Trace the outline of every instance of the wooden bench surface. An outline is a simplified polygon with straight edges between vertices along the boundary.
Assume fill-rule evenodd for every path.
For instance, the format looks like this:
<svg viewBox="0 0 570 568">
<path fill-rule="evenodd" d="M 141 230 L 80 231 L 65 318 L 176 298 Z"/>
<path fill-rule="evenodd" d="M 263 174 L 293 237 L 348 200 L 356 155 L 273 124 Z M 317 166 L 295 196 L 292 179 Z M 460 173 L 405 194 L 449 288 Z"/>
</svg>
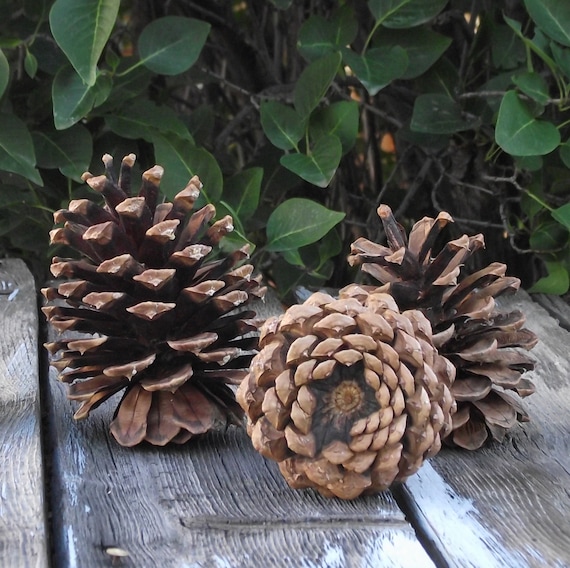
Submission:
<svg viewBox="0 0 570 568">
<path fill-rule="evenodd" d="M 86 421 L 73 422 L 73 406 L 52 370 L 48 376 L 45 355 L 38 349 L 36 295 L 30 275 L 21 261 L 5 260 L 2 267 L 16 280 L 19 292 L 0 296 L 0 452 L 0 566 L 96 567 L 100 566 L 167 567 L 403 567 L 457 566 L 462 567 L 570 567 L 570 333 L 523 292 L 508 301 L 527 313 L 527 325 L 542 339 L 533 352 L 538 367 L 528 376 L 535 381 L 537 392 L 523 402 L 533 421 L 516 428 L 504 444 L 494 444 L 475 453 L 445 448 L 404 484 L 391 491 L 349 502 L 323 498 L 312 490 L 294 491 L 281 478 L 277 465 L 255 453 L 243 429 L 234 428 L 180 446 L 121 448 L 107 433 L 114 404 L 105 404 Z M 556 303 L 561 323 L 570 312 L 566 304 Z"/>
</svg>

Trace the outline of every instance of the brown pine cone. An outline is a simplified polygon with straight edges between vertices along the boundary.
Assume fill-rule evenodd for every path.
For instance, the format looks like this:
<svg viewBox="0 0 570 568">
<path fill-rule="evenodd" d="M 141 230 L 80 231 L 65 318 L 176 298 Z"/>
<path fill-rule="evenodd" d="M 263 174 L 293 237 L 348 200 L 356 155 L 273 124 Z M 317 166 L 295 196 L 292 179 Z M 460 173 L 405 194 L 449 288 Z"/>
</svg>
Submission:
<svg viewBox="0 0 570 568">
<path fill-rule="evenodd" d="M 174 442 L 183 443 L 193 436 L 234 423 L 241 424 L 243 414 L 229 385 L 239 383 L 245 374 L 258 341 L 249 333 L 256 330 L 255 312 L 244 307 L 263 293 L 258 277 L 252 277 L 253 266 L 242 263 L 248 256 L 245 248 L 225 256 L 216 251 L 220 239 L 233 229 L 230 216 L 211 224 L 216 212 L 212 204 L 193 211 L 202 184 L 195 175 L 171 203 L 158 203 L 159 185 L 164 169 L 157 165 L 144 173 L 140 190 L 136 196 L 130 197 L 131 171 L 136 157 L 131 154 L 123 159 L 118 180 L 113 170 L 112 157 L 104 155 L 106 174 L 101 176 L 84 175 L 87 184 L 104 198 L 104 205 L 85 199 L 75 200 L 54 215 L 55 222 L 64 225 L 51 231 L 51 243 L 69 245 L 80 253 L 81 259 L 54 258 L 50 270 L 60 282 L 41 291 L 54 305 L 43 308 L 50 324 L 59 332 L 76 331 L 90 336 L 66 338 L 45 345 L 52 355 L 60 354 L 52 363 L 60 372 L 59 379 L 69 384 L 68 397 L 82 403 L 74 417 L 80 420 L 114 394 L 124 391 L 111 424 L 111 432 L 120 444 L 130 446 L 145 441 L 158 445 Z"/>
<path fill-rule="evenodd" d="M 247 413 L 247 428 L 255 448 L 265 456 L 277 461 L 286 480 L 294 488 L 314 487 L 324 495 L 352 499 L 363 493 L 378 492 L 414 473 L 426 458 L 435 454 L 441 448 L 441 438 L 450 431 L 455 404 L 449 390 L 454 378 L 454 367 L 432 346 L 430 322 L 418 311 L 401 312 L 388 294 L 367 294 L 359 286 L 350 286 L 342 290 L 339 300 L 322 293 L 315 293 L 301 305 L 292 306 L 280 318 L 271 318 L 262 326 L 259 353 L 253 359 L 250 371 L 238 389 L 237 399 Z"/>
<path fill-rule="evenodd" d="M 495 298 L 502 294 L 516 292 L 520 285 L 520 279 L 506 276 L 506 265 L 494 263 L 474 273 L 462 273 L 463 264 L 472 254 L 484 246 L 483 235 L 463 236 L 447 243 L 433 256 L 433 248 L 443 228 L 454 219 L 444 211 L 434 219 L 425 217 L 414 225 L 408 238 L 388 207 L 382 204 L 378 210 L 388 241 L 388 247 L 360 238 L 353 243 L 348 261 L 352 265 L 360 265 L 362 270 L 385 286 L 369 287 L 369 291 L 384 291 L 393 296 L 401 310 L 420 309 L 432 324 L 434 342 L 440 352 L 457 367 L 456 379 L 452 387 L 452 392 L 459 406 L 453 420 L 453 430 L 446 441 L 470 450 L 480 448 L 490 435 L 500 442 L 517 421 L 528 421 L 528 416 L 517 400 L 505 390 L 525 397 L 535 391 L 533 384 L 521 374 L 534 367 L 533 359 L 515 348 L 531 349 L 537 342 L 536 334 L 524 328 L 525 316 L 519 311 L 504 312 L 496 308 Z"/>
</svg>

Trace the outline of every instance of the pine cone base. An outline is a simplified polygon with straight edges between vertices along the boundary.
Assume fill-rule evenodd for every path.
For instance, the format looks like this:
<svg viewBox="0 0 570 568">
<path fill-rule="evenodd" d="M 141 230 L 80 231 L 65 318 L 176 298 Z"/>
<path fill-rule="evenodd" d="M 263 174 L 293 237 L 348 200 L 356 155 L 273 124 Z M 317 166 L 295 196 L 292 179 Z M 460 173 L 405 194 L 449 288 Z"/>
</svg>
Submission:
<svg viewBox="0 0 570 568">
<path fill-rule="evenodd" d="M 441 446 L 441 436 L 451 430 L 451 418 L 455 408 L 450 389 L 454 376 L 452 364 L 438 354 L 431 341 L 431 327 L 421 312 L 400 313 L 392 298 L 385 294 L 367 295 L 362 303 L 363 290 L 356 285 L 342 289 L 339 300 L 322 293 L 313 294 L 304 304 L 290 307 L 281 317 L 268 320 L 261 329 L 260 351 L 253 360 L 250 372 L 239 387 L 237 397 L 248 417 L 247 427 L 254 446 L 260 453 L 278 462 L 285 480 L 294 488 L 314 488 L 324 495 L 350 499 L 362 494 L 378 492 L 414 473 L 426 459 L 437 453 Z"/>
</svg>

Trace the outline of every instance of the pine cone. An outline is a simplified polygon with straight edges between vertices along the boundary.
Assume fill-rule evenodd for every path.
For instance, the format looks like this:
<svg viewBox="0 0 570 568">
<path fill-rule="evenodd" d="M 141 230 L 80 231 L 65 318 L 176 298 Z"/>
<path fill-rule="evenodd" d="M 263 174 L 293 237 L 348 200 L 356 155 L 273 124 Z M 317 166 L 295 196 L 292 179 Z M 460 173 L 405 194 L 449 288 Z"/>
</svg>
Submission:
<svg viewBox="0 0 570 568">
<path fill-rule="evenodd" d="M 43 308 L 50 324 L 59 332 L 75 331 L 92 337 L 66 338 L 45 345 L 51 354 L 62 353 L 52 363 L 60 372 L 59 379 L 69 384 L 68 398 L 82 402 L 74 417 L 80 420 L 118 391 L 125 390 L 110 427 L 113 435 L 121 445 L 132 446 L 145 440 L 153 444 L 182 443 L 195 435 L 241 421 L 243 414 L 229 385 L 240 383 L 249 365 L 257 339 L 246 335 L 257 329 L 254 311 L 242 309 L 253 299 L 263 294 L 258 278 L 251 278 L 253 266 L 240 263 L 248 256 L 246 247 L 225 256 L 216 256 L 215 249 L 221 238 L 233 229 L 231 216 L 210 224 L 216 209 L 210 204 L 192 213 L 201 185 L 196 175 L 171 203 L 158 203 L 159 185 L 164 169 L 157 165 L 143 173 L 139 196 L 130 197 L 131 171 L 136 157 L 132 154 L 122 160 L 119 179 L 114 175 L 112 159 L 108 154 L 102 157 L 107 174 L 95 177 L 86 172 L 84 179 L 90 187 L 104 197 L 104 207 L 86 199 L 72 200 L 68 207 L 54 213 L 55 222 L 64 224 L 50 233 L 52 243 L 69 245 L 82 255 L 80 260 L 53 258 L 51 273 L 62 282 L 42 290 L 46 298 L 56 304 Z"/>
<path fill-rule="evenodd" d="M 252 361 L 251 370 L 238 389 L 237 399 L 247 413 L 247 428 L 255 448 L 263 455 L 277 461 L 286 481 L 294 488 L 314 487 L 324 495 L 351 499 L 361 494 L 380 491 L 414 473 L 426 458 L 435 454 L 441 447 L 441 437 L 450 431 L 454 402 L 449 389 L 454 377 L 454 367 L 432 346 L 430 322 L 418 311 L 399 312 L 394 300 L 387 294 L 368 294 L 359 287 L 352 285 L 342 290 L 338 300 L 324 293 L 315 293 L 302 304 L 290 307 L 281 317 L 268 319 L 261 330 L 260 351 Z"/>
<path fill-rule="evenodd" d="M 500 442 L 517 421 L 528 421 L 528 416 L 516 398 L 504 391 L 511 390 L 523 397 L 535 392 L 533 384 L 520 375 L 534 366 L 532 358 L 513 348 L 520 347 L 529 350 L 538 342 L 535 333 L 523 328 L 526 317 L 519 311 L 504 312 L 496 309 L 494 298 L 504 293 L 514 293 L 520 286 L 520 279 L 506 276 L 505 264 L 494 263 L 471 274 L 461 274 L 461 267 L 473 253 L 485 246 L 482 234 L 469 237 L 465 235 L 444 245 L 432 259 L 432 250 L 443 228 L 454 219 L 444 211 L 434 219 L 426 217 L 415 224 L 407 239 L 403 229 L 396 221 L 389 207 L 383 204 L 378 210 L 387 237 L 388 248 L 361 237 L 353 243 L 348 261 L 352 265 L 357 265 L 385 286 L 369 289 L 384 291 L 393 296 L 400 309 L 405 310 L 413 308 L 421 310 L 431 323 L 434 334 L 434 342 L 440 352 L 456 366 L 457 370 L 452 392 L 459 406 L 453 420 L 453 431 L 446 441 L 470 450 L 480 448 L 490 435 Z"/>
</svg>

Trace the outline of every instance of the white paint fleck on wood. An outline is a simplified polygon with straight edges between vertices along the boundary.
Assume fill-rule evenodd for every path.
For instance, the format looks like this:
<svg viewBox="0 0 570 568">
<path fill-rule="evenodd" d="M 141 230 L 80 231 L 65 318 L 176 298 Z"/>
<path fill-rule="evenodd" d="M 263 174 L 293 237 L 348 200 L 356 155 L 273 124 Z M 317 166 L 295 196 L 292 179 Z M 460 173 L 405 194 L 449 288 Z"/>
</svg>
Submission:
<svg viewBox="0 0 570 568">
<path fill-rule="evenodd" d="M 0 565 L 7 567 L 33 566 L 43 567 L 48 565 L 44 508 L 43 479 L 40 432 L 40 408 L 38 384 L 38 327 L 36 297 L 33 279 L 22 261 L 9 259 L 2 261 L 2 269 L 15 284 L 15 288 L 10 295 L 0 294 L 0 480 L 1 484 L 0 503 Z"/>
<path fill-rule="evenodd" d="M 77 568 L 78 564 L 77 559 L 77 553 L 75 543 L 75 538 L 73 532 L 73 528 L 70 524 L 64 534 L 67 543 L 68 559 L 69 559 L 68 564 L 69 568 Z"/>
<path fill-rule="evenodd" d="M 474 507 L 472 500 L 461 496 L 434 470 L 430 462 L 426 462 L 419 471 L 406 482 L 406 488 L 413 496 L 413 510 L 422 521 L 426 535 L 436 548 L 453 550 L 453 555 L 462 561 L 459 566 L 477 568 L 501 568 L 505 566 L 517 566 L 520 559 L 515 558 L 507 551 L 503 549 L 497 538 L 485 525 L 485 521 Z"/>
</svg>

